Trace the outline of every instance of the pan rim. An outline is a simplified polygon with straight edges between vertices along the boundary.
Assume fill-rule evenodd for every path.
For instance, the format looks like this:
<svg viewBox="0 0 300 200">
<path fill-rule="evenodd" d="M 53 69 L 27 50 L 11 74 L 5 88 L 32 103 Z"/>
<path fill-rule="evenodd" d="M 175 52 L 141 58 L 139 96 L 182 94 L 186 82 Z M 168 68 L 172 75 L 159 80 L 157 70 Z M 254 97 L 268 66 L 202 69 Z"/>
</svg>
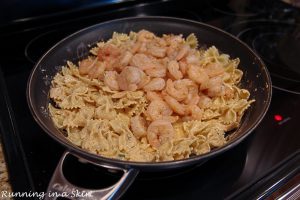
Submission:
<svg viewBox="0 0 300 200">
<path fill-rule="evenodd" d="M 182 18 L 159 16 L 144 16 L 142 17 L 129 17 L 111 20 L 89 26 L 79 30 L 69 35 L 58 42 L 42 55 L 31 71 L 27 83 L 26 97 L 32 116 L 39 125 L 49 136 L 62 145 L 71 152 L 80 157 L 82 157 L 92 162 L 99 162 L 109 164 L 115 166 L 122 166 L 126 168 L 140 168 L 144 167 L 155 168 L 170 168 L 184 166 L 198 162 L 217 155 L 230 149 L 242 142 L 260 123 L 264 117 L 270 105 L 272 94 L 272 85 L 270 75 L 266 66 L 260 57 L 246 44 L 236 37 L 221 29 L 205 23 Z M 184 23 L 184 22 L 208 28 L 218 32 L 238 42 L 249 51 L 258 62 L 262 72 L 263 71 L 268 84 L 267 91 L 267 99 L 263 109 L 252 125 L 245 130 L 243 135 L 239 135 L 230 142 L 221 147 L 214 149 L 207 153 L 179 160 L 154 162 L 147 162 L 127 161 L 104 157 L 100 155 L 91 153 L 73 144 L 72 145 L 63 140 L 50 131 L 36 113 L 31 97 L 32 91 L 31 92 L 32 79 L 35 72 L 40 64 L 48 54 L 52 52 L 55 48 L 67 40 L 70 39 L 79 34 L 99 26 L 103 26 L 107 24 L 121 22 L 131 20 L 132 23 L 135 20 L 157 20 L 159 19 Z"/>
</svg>

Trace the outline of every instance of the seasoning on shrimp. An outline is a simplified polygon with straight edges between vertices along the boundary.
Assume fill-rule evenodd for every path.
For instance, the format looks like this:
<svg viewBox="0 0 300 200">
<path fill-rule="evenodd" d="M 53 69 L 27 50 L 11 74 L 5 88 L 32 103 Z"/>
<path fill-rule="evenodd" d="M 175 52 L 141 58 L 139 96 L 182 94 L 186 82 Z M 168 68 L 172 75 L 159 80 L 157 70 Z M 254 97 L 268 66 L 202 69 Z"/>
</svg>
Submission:
<svg viewBox="0 0 300 200">
<path fill-rule="evenodd" d="M 147 30 L 126 34 L 114 33 L 111 39 L 105 42 L 99 42 L 96 47 L 92 48 L 90 56 L 78 62 L 78 67 L 70 62 L 54 77 L 49 94 L 56 106 L 49 105 L 49 110 L 54 123 L 58 128 L 67 132 L 67 139 L 87 151 L 111 158 L 135 161 L 157 162 L 187 158 L 193 155 L 199 155 L 205 153 L 226 143 L 225 132 L 237 128 L 244 113 L 254 100 L 249 100 L 250 92 L 237 86 L 242 78 L 243 72 L 238 69 L 239 59 L 230 59 L 228 55 L 219 53 L 218 49 L 214 47 L 204 50 L 197 49 L 198 45 L 197 37 L 193 34 L 184 39 L 183 35 L 165 34 L 160 37 Z"/>
</svg>

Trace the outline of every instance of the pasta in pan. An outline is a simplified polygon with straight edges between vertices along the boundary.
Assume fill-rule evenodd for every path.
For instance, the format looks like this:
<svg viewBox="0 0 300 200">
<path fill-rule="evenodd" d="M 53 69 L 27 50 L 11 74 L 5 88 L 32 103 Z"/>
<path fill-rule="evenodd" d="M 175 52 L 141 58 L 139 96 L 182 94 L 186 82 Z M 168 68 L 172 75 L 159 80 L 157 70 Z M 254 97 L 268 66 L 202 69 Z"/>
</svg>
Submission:
<svg viewBox="0 0 300 200">
<path fill-rule="evenodd" d="M 220 53 L 217 48 L 213 46 L 207 49 L 198 49 L 198 42 L 196 36 L 192 34 L 185 38 L 181 35 L 170 34 L 159 37 L 148 31 L 142 30 L 128 34 L 114 33 L 111 39 L 105 42 L 99 42 L 96 47 L 92 48 L 90 56 L 76 64 L 69 62 L 53 79 L 49 95 L 53 103 L 49 103 L 49 111 L 56 127 L 64 131 L 68 140 L 87 151 L 107 157 L 124 160 L 154 162 L 183 159 L 195 155 L 204 154 L 227 143 L 225 133 L 238 127 L 244 113 L 254 100 L 250 100 L 250 92 L 239 87 L 243 72 L 238 69 L 239 59 L 230 59 L 229 55 Z"/>
</svg>

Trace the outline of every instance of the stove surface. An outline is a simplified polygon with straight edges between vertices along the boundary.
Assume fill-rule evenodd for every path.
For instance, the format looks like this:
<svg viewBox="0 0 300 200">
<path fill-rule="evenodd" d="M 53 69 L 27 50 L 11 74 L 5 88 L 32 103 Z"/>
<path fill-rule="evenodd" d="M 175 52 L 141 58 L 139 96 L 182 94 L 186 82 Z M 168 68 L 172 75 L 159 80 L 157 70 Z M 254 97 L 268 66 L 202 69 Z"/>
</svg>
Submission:
<svg viewBox="0 0 300 200">
<path fill-rule="evenodd" d="M 275 170 L 279 165 L 284 167 L 284 161 L 300 149 L 300 134 L 298 126 L 300 119 L 299 113 L 300 107 L 300 67 L 298 63 L 300 48 L 300 10 L 288 4 L 277 1 L 237 1 L 228 1 L 211 1 L 200 3 L 196 1 L 192 1 L 188 4 L 181 1 L 157 1 L 149 3 L 140 3 L 133 1 L 123 4 L 105 7 L 97 6 L 74 12 L 29 20 L 29 21 L 13 23 L 0 30 L 0 35 L 2 52 L 0 56 L 0 126 L 0 134 L 2 139 L 11 181 L 14 191 L 30 191 L 45 192 L 54 170 L 64 150 L 62 146 L 45 134 L 32 117 L 26 102 L 26 87 L 28 76 L 36 61 L 53 45 L 66 36 L 87 26 L 113 19 L 132 16 L 145 16 L 150 15 L 179 17 L 199 21 L 213 25 L 232 33 L 246 43 L 259 54 L 266 64 L 271 75 L 273 83 L 273 95 L 270 107 L 264 119 L 251 135 L 236 147 L 200 165 L 166 173 L 140 173 L 121 199 L 191 199 L 208 198 L 212 199 L 241 198 L 240 193 L 247 194 L 247 185 L 254 184 L 259 180 L 263 185 L 265 176 Z M 64 169 L 66 178 L 76 185 L 83 187 L 96 188 L 108 186 L 112 184 L 120 177 L 120 173 L 114 173 L 93 165 L 79 162 L 77 158 L 71 156 L 67 159 Z"/>
</svg>

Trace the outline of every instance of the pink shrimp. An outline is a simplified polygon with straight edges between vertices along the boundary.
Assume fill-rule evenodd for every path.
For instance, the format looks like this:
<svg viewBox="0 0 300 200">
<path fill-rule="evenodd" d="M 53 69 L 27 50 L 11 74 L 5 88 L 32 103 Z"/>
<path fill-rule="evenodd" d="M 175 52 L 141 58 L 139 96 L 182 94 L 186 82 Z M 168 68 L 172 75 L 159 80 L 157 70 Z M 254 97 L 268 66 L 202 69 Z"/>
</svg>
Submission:
<svg viewBox="0 0 300 200">
<path fill-rule="evenodd" d="M 163 89 L 164 89 L 165 85 L 165 80 L 162 78 L 154 78 L 147 83 L 149 84 L 146 84 L 143 88 L 144 90 L 149 91 L 159 91 Z"/>
<path fill-rule="evenodd" d="M 193 64 L 198 65 L 200 60 L 198 56 L 194 53 L 192 53 L 186 56 L 186 63 L 189 64 Z"/>
<path fill-rule="evenodd" d="M 189 78 L 197 83 L 203 85 L 201 84 L 205 84 L 208 80 L 209 78 L 205 70 L 202 68 L 198 66 L 194 65 L 190 65 L 189 64 L 187 73 Z"/>
<path fill-rule="evenodd" d="M 173 60 L 169 62 L 167 66 L 167 68 L 172 77 L 174 77 L 174 79 L 179 80 L 177 79 L 182 79 L 183 77 L 183 75 L 181 71 L 180 72 L 180 67 L 178 62 L 174 60 Z"/>
<path fill-rule="evenodd" d="M 147 52 L 153 56 L 158 58 L 162 58 L 165 57 L 166 53 L 166 48 L 157 46 L 158 45 L 150 45 L 152 44 L 148 45 L 148 47 Z"/>
<path fill-rule="evenodd" d="M 190 46 L 186 44 L 185 44 L 183 45 L 182 45 L 176 57 L 176 61 L 177 59 L 178 61 L 185 57 L 188 53 L 190 49 Z"/>
<path fill-rule="evenodd" d="M 152 102 L 153 101 L 158 100 L 163 101 L 163 100 L 162 96 L 158 93 L 153 91 L 147 91 L 146 96 L 147 99 Z"/>
<path fill-rule="evenodd" d="M 163 94 L 163 97 L 166 102 L 172 110 L 176 113 L 180 115 L 185 115 L 186 109 L 184 105 L 179 103 L 176 99 L 166 94 Z"/>
<path fill-rule="evenodd" d="M 146 68 L 145 73 L 151 77 L 159 77 L 161 78 L 166 76 L 167 69 L 162 64 L 158 63 L 156 63 L 154 67 L 149 69 L 147 69 Z"/>
<path fill-rule="evenodd" d="M 149 105 L 145 113 L 146 115 L 150 117 L 151 120 L 154 120 L 163 118 L 163 116 L 168 116 L 172 115 L 173 111 L 172 110 L 164 101 L 158 100 L 153 100 Z"/>
<path fill-rule="evenodd" d="M 106 73 L 104 75 L 104 84 L 110 88 L 111 90 L 115 90 L 118 91 L 120 89 L 119 86 L 117 79 L 118 75 L 119 74 L 115 71 L 106 71 Z"/>
<path fill-rule="evenodd" d="M 185 104 L 194 105 L 198 104 L 199 100 L 198 89 L 198 85 L 192 81 L 188 79 L 184 79 L 182 80 L 187 80 L 182 84 L 185 84 L 188 89 L 188 94 L 185 100 L 184 101 Z"/>
<path fill-rule="evenodd" d="M 138 139 L 147 135 L 146 126 L 146 122 L 144 118 L 138 115 L 133 117 L 132 117 L 130 121 L 130 126 L 133 133 L 136 138 L 138 138 Z"/>
<path fill-rule="evenodd" d="M 183 59 L 179 61 L 179 68 L 183 76 L 186 75 L 188 69 L 188 65 L 185 59 Z"/>
<path fill-rule="evenodd" d="M 139 54 L 135 54 L 132 58 L 130 62 L 130 65 L 140 68 L 142 70 L 152 69 L 152 68 L 156 67 L 156 65 L 153 59 L 153 58 L 150 57 L 145 54 L 137 53 Z"/>
<path fill-rule="evenodd" d="M 175 84 L 176 82 L 175 83 L 170 79 L 167 80 L 166 88 L 166 92 L 174 98 L 179 101 L 180 101 L 184 100 L 187 96 L 188 94 L 188 90 L 186 86 L 181 84 Z"/>
<path fill-rule="evenodd" d="M 89 59 L 85 59 L 79 62 L 79 72 L 81 75 L 85 75 L 89 73 L 89 72 L 93 67 L 97 60 L 95 59 L 96 60 Z"/>
<path fill-rule="evenodd" d="M 133 56 L 131 52 L 129 51 L 127 51 L 123 53 L 120 59 L 119 64 L 119 65 L 123 67 L 128 65 L 130 62 Z"/>
<path fill-rule="evenodd" d="M 170 121 L 159 119 L 154 121 L 148 126 L 147 131 L 147 138 L 150 145 L 155 148 L 159 148 L 160 146 L 166 142 L 171 140 L 174 137 L 175 131 Z"/>
<path fill-rule="evenodd" d="M 205 108 L 209 107 L 210 103 L 211 105 L 212 100 L 211 98 L 201 93 L 200 93 L 199 97 L 198 106 L 201 108 Z"/>
<path fill-rule="evenodd" d="M 207 85 L 206 92 L 209 97 L 213 97 L 225 95 L 225 86 L 224 86 L 222 77 L 218 76 L 219 77 L 214 77 L 210 79 Z"/>
<path fill-rule="evenodd" d="M 117 78 L 119 86 L 121 90 L 125 90 L 134 91 L 138 89 L 138 85 L 141 81 L 141 79 L 144 75 L 143 71 L 138 68 L 134 67 L 128 67 L 125 67 Z"/>
<path fill-rule="evenodd" d="M 140 30 L 137 34 L 137 41 L 142 42 L 148 42 L 155 38 L 155 35 L 153 33 L 146 30 Z"/>
<path fill-rule="evenodd" d="M 190 114 L 191 118 L 197 120 L 201 120 L 203 113 L 202 109 L 200 108 L 196 105 L 191 105 L 187 106 L 187 110 L 186 108 L 188 114 Z"/>
<path fill-rule="evenodd" d="M 105 69 L 105 65 L 97 60 L 98 59 L 93 60 L 89 59 L 85 59 L 79 63 L 79 73 L 82 75 L 87 75 L 91 78 L 95 78 L 102 79 L 104 74 Z"/>
<path fill-rule="evenodd" d="M 98 53 L 98 60 L 101 61 L 105 61 L 117 58 L 120 54 L 120 50 L 114 45 L 110 44 L 107 44 L 105 45 L 101 48 L 99 48 Z"/>
<path fill-rule="evenodd" d="M 149 83 L 151 79 L 149 75 L 148 77 L 145 73 L 141 73 L 141 80 L 137 85 L 137 89 L 141 89 L 142 88 Z"/>
<path fill-rule="evenodd" d="M 177 52 L 179 47 L 183 42 L 183 40 L 182 35 L 167 35 L 169 36 L 164 36 L 164 38 L 168 46 L 167 51 L 167 53 L 166 51 L 168 57 L 172 59 L 175 59 L 177 55 Z"/>
<path fill-rule="evenodd" d="M 205 70 L 207 74 L 209 77 L 213 77 L 218 76 L 224 74 L 225 70 L 224 69 L 220 63 L 212 63 L 208 64 L 206 67 L 205 65 Z"/>
</svg>

